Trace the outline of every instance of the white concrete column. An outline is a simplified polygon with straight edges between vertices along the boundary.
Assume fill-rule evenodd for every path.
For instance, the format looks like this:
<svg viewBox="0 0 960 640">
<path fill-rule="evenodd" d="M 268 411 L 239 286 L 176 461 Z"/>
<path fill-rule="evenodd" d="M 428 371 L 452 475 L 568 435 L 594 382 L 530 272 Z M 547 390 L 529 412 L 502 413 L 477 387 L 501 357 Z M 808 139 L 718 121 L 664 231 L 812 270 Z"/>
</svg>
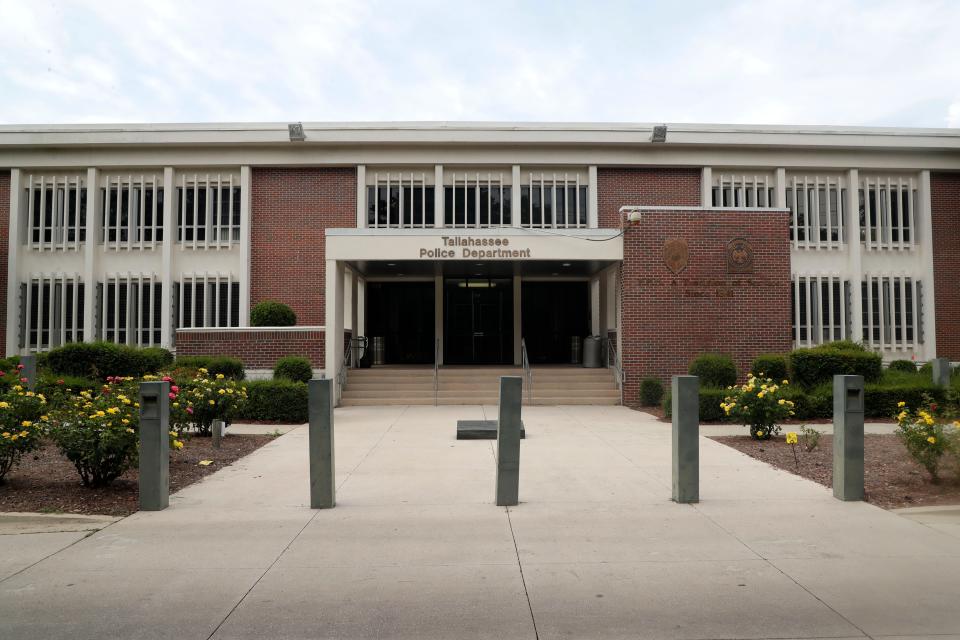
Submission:
<svg viewBox="0 0 960 640">
<path fill-rule="evenodd" d="M 598 289 L 598 328 L 597 335 L 606 336 L 608 327 L 607 306 L 607 280 L 605 272 L 601 272 L 597 277 Z"/>
<path fill-rule="evenodd" d="M 617 330 L 619 327 L 618 323 L 617 306 L 618 297 L 617 282 L 618 267 L 614 266 L 607 269 L 605 278 L 607 289 L 607 317 L 608 319 L 607 330 Z"/>
<path fill-rule="evenodd" d="M 522 279 L 520 275 L 513 275 L 513 340 L 514 366 L 522 366 L 522 349 L 521 342 L 523 338 L 522 331 Z"/>
<path fill-rule="evenodd" d="M 366 335 L 365 309 L 366 295 L 366 280 L 358 274 L 355 274 L 357 281 L 356 297 L 357 313 L 357 322 L 356 329 L 359 335 Z"/>
<path fill-rule="evenodd" d="M 365 165 L 357 165 L 357 183 L 356 206 L 356 224 L 357 228 L 365 228 L 367 220 L 367 206 L 366 169 Z"/>
<path fill-rule="evenodd" d="M 163 216 L 163 241 L 160 246 L 161 252 L 161 292 L 160 303 L 162 311 L 161 316 L 161 347 L 169 348 L 174 344 L 175 332 L 173 313 L 173 286 L 174 282 L 173 265 L 173 249 L 176 242 L 177 225 L 175 207 L 177 201 L 174 180 L 174 168 L 165 166 L 163 176 L 164 199 Z M 243 317 L 243 302 L 240 306 L 241 324 L 244 324 Z M 243 200 L 245 191 L 243 187 L 241 173 L 241 201 Z M 246 284 L 244 279 L 240 284 L 241 297 Z M 241 232 L 241 244 L 244 238 Z"/>
<path fill-rule="evenodd" d="M 442 275 L 436 275 L 434 279 L 435 313 L 435 340 L 432 346 L 437 354 L 439 362 L 437 364 L 442 365 L 444 360 L 444 332 L 443 311 L 444 291 Z M 439 349 L 437 349 L 437 341 L 439 341 Z"/>
<path fill-rule="evenodd" d="M 434 188 L 434 212 L 435 217 L 434 228 L 443 228 L 445 216 L 444 209 L 444 186 L 443 182 L 444 178 L 443 165 L 435 165 Z"/>
<path fill-rule="evenodd" d="M 20 287 L 21 279 L 18 266 L 22 240 L 20 230 L 22 213 L 21 209 L 23 185 L 21 169 L 11 169 L 9 221 L 8 236 L 7 301 L 6 336 L 5 354 L 9 356 L 19 353 L 20 315 Z"/>
<path fill-rule="evenodd" d="M 918 193 L 920 214 L 916 224 L 919 230 L 918 242 L 918 249 L 923 271 L 921 301 L 922 321 L 924 341 L 921 358 L 927 360 L 937 358 L 934 278 L 930 171 L 925 170 L 920 173 L 919 193 Z"/>
<path fill-rule="evenodd" d="M 513 227 L 518 228 L 521 226 L 521 173 L 519 165 L 513 165 L 511 177 L 511 222 Z"/>
<path fill-rule="evenodd" d="M 588 228 L 598 228 L 598 189 L 597 185 L 598 173 L 597 166 L 592 165 L 588 167 L 588 200 L 589 204 L 588 213 Z"/>
<path fill-rule="evenodd" d="M 846 174 L 847 190 L 844 206 L 846 217 L 845 223 L 846 239 L 848 246 L 848 276 L 850 284 L 850 307 L 851 321 L 849 338 L 855 342 L 862 342 L 864 338 L 862 319 L 863 305 L 861 283 L 863 278 L 862 255 L 862 246 L 860 240 L 859 200 L 858 190 L 859 186 L 859 175 L 857 169 L 850 169 Z"/>
<path fill-rule="evenodd" d="M 84 342 L 92 342 L 96 340 L 98 328 L 96 320 L 98 308 L 97 302 L 97 289 L 100 257 L 101 253 L 98 248 L 102 232 L 103 195 L 99 186 L 100 171 L 95 168 L 89 168 L 87 172 L 87 226 L 84 253 L 84 309 L 83 313 L 84 335 Z M 166 207 L 168 202 L 172 202 L 174 198 L 165 191 L 165 224 L 166 222 Z"/>
<path fill-rule="evenodd" d="M 712 206 L 712 188 L 713 184 L 712 177 L 712 167 L 706 166 L 702 168 L 701 181 L 701 207 L 705 208 Z"/>
<path fill-rule="evenodd" d="M 786 181 L 785 168 L 777 168 L 775 172 L 775 207 L 780 208 L 787 208 L 786 197 Z"/>
<path fill-rule="evenodd" d="M 600 279 L 599 277 L 592 277 L 589 283 L 589 293 L 590 297 L 589 302 L 590 306 L 591 330 L 591 335 L 599 335 L 600 331 Z"/>
<path fill-rule="evenodd" d="M 239 304 L 240 326 L 249 326 L 251 299 L 251 235 L 252 213 L 252 170 L 250 166 L 241 166 L 240 174 L 241 192 L 240 243 L 241 278 Z"/>
<path fill-rule="evenodd" d="M 354 271 L 349 271 L 350 281 L 350 321 L 351 337 L 356 338 L 361 335 L 359 320 L 359 305 L 358 301 L 359 285 L 359 274 Z M 351 368 L 358 368 L 359 364 L 357 356 L 358 354 L 355 350 L 351 355 Z"/>
<path fill-rule="evenodd" d="M 326 260 L 325 271 L 325 378 L 333 379 L 337 400 L 340 396 L 340 390 L 337 378 L 343 358 L 344 337 L 343 316 L 343 302 L 344 264 L 336 260 Z"/>
</svg>

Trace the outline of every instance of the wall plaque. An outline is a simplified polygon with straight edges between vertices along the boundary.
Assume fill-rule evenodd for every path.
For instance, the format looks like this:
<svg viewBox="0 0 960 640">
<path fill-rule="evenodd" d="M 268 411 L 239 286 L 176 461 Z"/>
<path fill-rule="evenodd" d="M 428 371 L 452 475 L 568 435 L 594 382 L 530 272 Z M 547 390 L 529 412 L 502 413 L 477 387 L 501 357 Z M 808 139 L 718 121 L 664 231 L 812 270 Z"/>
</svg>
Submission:
<svg viewBox="0 0 960 640">
<path fill-rule="evenodd" d="M 728 243 L 726 251 L 727 267 L 728 273 L 753 273 L 754 269 L 754 255 L 752 247 L 748 240 L 744 238 L 735 238 Z"/>
<path fill-rule="evenodd" d="M 674 274 L 678 274 L 687 266 L 689 258 L 687 240 L 682 238 L 666 239 L 663 250 L 665 264 Z"/>
</svg>

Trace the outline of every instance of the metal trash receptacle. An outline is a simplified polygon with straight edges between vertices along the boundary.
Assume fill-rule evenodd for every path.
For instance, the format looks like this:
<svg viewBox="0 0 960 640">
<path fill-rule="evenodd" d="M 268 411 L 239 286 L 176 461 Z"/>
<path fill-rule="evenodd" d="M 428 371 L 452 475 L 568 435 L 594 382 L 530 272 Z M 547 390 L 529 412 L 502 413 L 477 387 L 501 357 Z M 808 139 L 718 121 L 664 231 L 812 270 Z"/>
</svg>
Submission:
<svg viewBox="0 0 960 640">
<path fill-rule="evenodd" d="M 570 364 L 581 364 L 581 355 L 582 340 L 580 336 L 571 336 L 570 341 Z"/>
<path fill-rule="evenodd" d="M 583 367 L 588 368 L 598 368 L 602 367 L 602 339 L 598 336 L 589 336 L 584 339 L 583 346 Z"/>
<path fill-rule="evenodd" d="M 371 338 L 371 342 L 373 355 L 373 365 L 381 365 L 385 364 L 385 340 L 383 336 L 376 336 Z"/>
</svg>

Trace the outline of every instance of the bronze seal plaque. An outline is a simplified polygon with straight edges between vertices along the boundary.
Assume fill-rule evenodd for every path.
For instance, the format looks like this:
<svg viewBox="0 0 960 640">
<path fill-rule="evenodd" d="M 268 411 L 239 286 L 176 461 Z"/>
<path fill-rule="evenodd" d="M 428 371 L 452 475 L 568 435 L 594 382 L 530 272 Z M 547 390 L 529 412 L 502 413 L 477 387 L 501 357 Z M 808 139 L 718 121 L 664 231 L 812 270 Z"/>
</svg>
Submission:
<svg viewBox="0 0 960 640">
<path fill-rule="evenodd" d="M 688 247 L 686 239 L 679 238 L 669 239 L 665 241 L 663 251 L 665 264 L 674 274 L 678 274 L 688 265 Z"/>
<path fill-rule="evenodd" d="M 730 273 L 753 273 L 754 269 L 754 253 L 749 241 L 744 238 L 735 238 L 728 243 L 726 252 L 727 264 L 727 271 Z"/>
</svg>

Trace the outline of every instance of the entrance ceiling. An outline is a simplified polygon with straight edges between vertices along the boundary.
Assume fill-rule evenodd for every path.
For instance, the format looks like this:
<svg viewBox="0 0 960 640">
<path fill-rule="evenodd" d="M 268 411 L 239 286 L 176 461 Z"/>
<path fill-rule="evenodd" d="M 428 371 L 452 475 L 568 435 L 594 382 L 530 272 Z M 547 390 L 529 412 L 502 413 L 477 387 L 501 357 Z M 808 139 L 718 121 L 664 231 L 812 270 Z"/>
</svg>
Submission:
<svg viewBox="0 0 960 640">
<path fill-rule="evenodd" d="M 617 261 L 579 260 L 560 261 L 546 260 L 542 261 L 536 260 L 515 261 L 497 260 L 484 261 L 478 260 L 413 260 L 409 261 L 354 261 L 348 263 L 367 278 L 411 277 L 433 277 L 439 275 L 447 277 L 506 277 L 517 275 L 528 277 L 584 277 L 592 275 L 612 265 Z"/>
</svg>

